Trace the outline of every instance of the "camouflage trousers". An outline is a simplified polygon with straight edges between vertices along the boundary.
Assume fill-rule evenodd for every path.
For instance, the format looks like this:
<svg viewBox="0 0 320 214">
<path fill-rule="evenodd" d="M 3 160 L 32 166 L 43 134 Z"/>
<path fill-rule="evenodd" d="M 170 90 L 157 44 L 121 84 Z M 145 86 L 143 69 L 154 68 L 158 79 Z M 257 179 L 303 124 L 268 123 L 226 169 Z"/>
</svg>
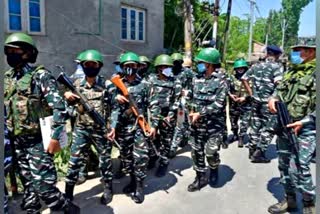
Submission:
<svg viewBox="0 0 320 214">
<path fill-rule="evenodd" d="M 158 134 L 156 139 L 149 143 L 153 143 L 155 145 L 156 149 L 158 149 L 160 154 L 160 158 L 159 163 L 162 164 L 166 165 L 169 164 L 169 160 L 168 156 L 172 145 L 173 129 L 172 129 L 174 123 L 171 123 L 172 128 L 171 126 L 170 128 L 168 125 L 161 122 L 160 123 L 158 129 L 159 130 L 159 134 Z M 150 147 L 149 156 L 150 158 L 154 158 L 156 156 L 156 152 L 155 152 L 153 147 L 151 145 Z"/>
<path fill-rule="evenodd" d="M 73 185 L 77 182 L 79 176 L 79 172 L 82 165 L 83 158 L 81 155 L 90 148 L 92 142 L 98 152 L 99 160 L 99 168 L 104 182 L 107 183 L 111 182 L 113 174 L 112 171 L 112 167 L 111 156 L 112 146 L 111 142 L 104 138 L 104 131 L 91 127 L 81 128 L 77 127 L 73 134 L 73 142 L 71 146 L 71 153 L 66 179 L 66 183 Z"/>
<path fill-rule="evenodd" d="M 249 105 L 247 104 L 240 105 L 233 103 L 231 105 L 230 111 L 230 115 L 231 129 L 234 135 L 236 135 L 242 137 L 246 134 L 248 129 L 250 117 L 250 111 L 251 109 Z M 240 119 L 240 127 L 238 123 Z"/>
<path fill-rule="evenodd" d="M 55 185 L 57 181 L 57 175 L 55 167 L 53 160 L 53 155 L 44 152 L 44 150 L 41 137 L 27 136 L 23 137 L 15 137 L 15 148 L 17 161 L 20 168 L 20 174 L 23 179 L 24 189 L 24 193 L 23 202 L 28 213 L 36 213 L 40 212 L 41 205 L 39 199 L 41 198 L 51 210 L 62 210 L 66 204 L 66 201 L 64 196 Z"/>
<path fill-rule="evenodd" d="M 250 127 L 251 129 L 249 133 L 249 147 L 251 148 L 255 148 L 255 147 L 260 149 L 264 152 L 267 150 L 268 146 L 271 142 L 274 135 L 274 131 L 273 127 L 276 120 L 276 115 L 271 114 L 269 111 L 266 103 L 253 103 L 252 105 L 250 121 Z"/>
<path fill-rule="evenodd" d="M 279 169 L 281 177 L 281 182 L 283 185 L 286 193 L 293 193 L 297 189 L 302 193 L 304 197 L 309 198 L 314 198 L 315 194 L 315 187 L 312 180 L 310 168 L 310 164 L 314 154 L 316 147 L 316 134 L 315 130 L 310 129 L 307 127 L 303 127 L 297 137 L 297 142 L 299 151 L 297 156 L 293 151 L 293 147 L 288 140 L 287 136 L 283 135 L 278 135 L 277 142 L 277 150 L 279 157 Z"/>
<path fill-rule="evenodd" d="M 181 123 L 177 123 L 175 128 L 174 131 L 171 146 L 171 151 L 176 151 L 180 145 L 185 145 L 188 141 L 189 135 L 190 137 L 190 132 L 188 120 L 188 116 L 186 112 L 184 114 L 185 118 L 184 119 Z M 180 109 L 178 112 L 184 111 Z"/>
<path fill-rule="evenodd" d="M 213 169 L 217 168 L 220 163 L 220 159 L 218 151 L 223 140 L 223 135 L 225 127 L 224 122 L 213 119 L 220 116 L 218 115 L 207 117 L 201 117 L 196 123 L 191 125 L 190 129 L 191 133 L 190 141 L 189 142 L 192 148 L 191 154 L 192 156 L 194 168 L 197 171 L 201 172 L 205 172 L 206 169 L 205 158 L 206 157 L 209 167 Z"/>
<path fill-rule="evenodd" d="M 117 140 L 121 147 L 120 154 L 122 165 L 122 169 L 123 173 L 128 174 L 134 174 L 137 180 L 143 180 L 146 176 L 147 166 L 149 159 L 148 153 L 149 151 L 149 147 L 146 139 L 144 135 L 142 130 L 137 126 L 133 131 L 131 126 L 125 126 L 121 124 L 116 130 Z"/>
</svg>

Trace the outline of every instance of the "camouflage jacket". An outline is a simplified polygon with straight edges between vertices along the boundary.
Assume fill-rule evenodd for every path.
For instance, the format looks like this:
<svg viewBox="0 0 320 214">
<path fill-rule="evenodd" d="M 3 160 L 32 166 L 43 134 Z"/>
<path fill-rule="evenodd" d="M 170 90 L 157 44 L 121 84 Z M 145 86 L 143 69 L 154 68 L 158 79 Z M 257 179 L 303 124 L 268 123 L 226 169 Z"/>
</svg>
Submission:
<svg viewBox="0 0 320 214">
<path fill-rule="evenodd" d="M 224 73 L 219 73 L 215 72 L 208 78 L 203 77 L 205 76 L 199 75 L 194 75 L 192 83 L 191 91 L 188 95 L 190 101 L 189 104 L 189 108 L 194 112 L 199 112 L 202 117 L 207 116 L 220 114 L 224 115 L 223 113 L 225 108 L 227 92 L 227 81 Z"/>
<path fill-rule="evenodd" d="M 110 122 L 115 121 L 117 118 L 110 118 L 111 107 L 116 108 L 116 103 L 112 100 L 114 99 L 113 94 L 109 93 L 105 86 L 105 79 L 101 76 L 97 76 L 96 81 L 94 85 L 89 85 L 85 78 L 81 78 L 76 80 L 74 84 L 81 94 L 87 98 L 89 104 L 107 121 L 110 119 Z M 78 114 L 76 124 L 81 127 L 98 127 L 92 118 L 80 107 L 78 110 Z M 115 128 L 115 123 L 109 125 L 113 128 Z M 116 117 L 118 115 L 112 115 Z M 100 128 L 106 128 L 104 127 L 99 127 Z"/>
<path fill-rule="evenodd" d="M 179 106 L 179 99 L 181 96 L 182 86 L 180 80 L 178 79 L 171 78 L 167 80 L 160 80 L 158 76 L 154 74 L 153 74 L 149 76 L 150 92 L 149 97 L 156 97 L 154 98 L 158 100 L 159 106 L 161 110 L 161 116 L 166 117 L 168 116 L 173 119 L 176 118 L 177 111 Z"/>
<path fill-rule="evenodd" d="M 228 78 L 228 86 L 229 92 L 228 90 L 229 95 L 231 94 L 235 95 L 239 97 L 245 97 L 249 95 L 247 91 L 244 86 L 244 85 L 241 80 L 237 79 L 234 75 L 230 75 Z M 251 83 L 248 84 L 251 85 Z"/>
<path fill-rule="evenodd" d="M 50 72 L 46 70 L 43 66 L 33 67 L 27 65 L 19 72 L 12 69 L 6 72 L 4 82 L 5 90 L 4 88 L 5 105 L 8 115 L 7 124 L 10 131 L 15 135 L 41 135 L 39 118 L 50 115 L 53 112 L 52 138 L 57 140 L 63 128 L 67 118 L 67 114 L 64 101 L 59 94 L 57 83 L 55 79 Z"/>
<path fill-rule="evenodd" d="M 149 107 L 151 115 L 151 122 L 149 125 L 152 127 L 157 128 L 159 123 L 160 110 L 159 103 L 155 95 L 150 95 L 150 85 L 145 81 L 141 81 L 137 79 L 133 82 L 129 82 L 123 77 L 123 81 L 127 88 L 130 95 L 132 99 L 135 103 L 137 108 L 138 108 L 138 112 L 146 118 L 147 118 L 147 112 Z M 117 105 L 117 107 L 112 110 L 112 115 L 119 115 L 116 121 L 114 121 L 117 127 L 126 127 L 133 128 L 136 124 L 136 117 L 133 113 L 130 108 L 130 103 L 121 104 Z M 115 96 L 119 94 L 122 95 L 121 91 L 116 87 Z"/>
<path fill-rule="evenodd" d="M 290 114 L 294 120 L 301 120 L 307 115 L 315 111 L 316 103 L 316 61 L 314 60 L 304 64 L 296 65 L 292 66 L 285 74 L 281 84 L 279 84 L 275 93 L 276 97 L 284 102 L 287 106 Z"/>
<path fill-rule="evenodd" d="M 181 72 L 177 75 L 176 74 L 175 79 L 179 81 L 183 89 L 188 90 L 190 90 L 192 82 L 192 78 L 194 77 L 195 73 L 190 69 L 183 68 Z"/>
<path fill-rule="evenodd" d="M 253 98 L 257 101 L 266 103 L 269 98 L 273 93 L 276 87 L 277 82 L 281 80 L 282 78 L 282 70 L 280 64 L 275 62 L 269 61 L 265 62 L 264 62 L 253 65 L 242 77 L 241 79 L 243 80 L 252 81 L 252 88 Z"/>
</svg>

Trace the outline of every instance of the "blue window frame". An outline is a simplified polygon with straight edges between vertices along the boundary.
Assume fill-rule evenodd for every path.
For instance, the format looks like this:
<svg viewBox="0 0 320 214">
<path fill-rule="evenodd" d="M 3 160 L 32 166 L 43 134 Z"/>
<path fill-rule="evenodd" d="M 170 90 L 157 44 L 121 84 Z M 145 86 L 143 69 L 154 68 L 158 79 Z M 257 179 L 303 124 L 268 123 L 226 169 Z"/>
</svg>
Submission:
<svg viewBox="0 0 320 214">
<path fill-rule="evenodd" d="M 121 9 L 121 39 L 125 40 L 134 41 L 144 41 L 145 39 L 145 11 L 143 10 L 127 6 L 122 6 Z"/>
<path fill-rule="evenodd" d="M 121 8 L 121 38 L 123 39 L 127 39 L 127 9 L 125 8 Z"/>
<path fill-rule="evenodd" d="M 40 0 L 29 0 L 29 28 L 31 32 L 41 32 L 41 19 L 40 4 Z"/>
<path fill-rule="evenodd" d="M 9 30 L 16 31 L 20 31 L 22 30 L 22 26 L 21 9 L 21 0 L 8 0 L 8 5 L 9 23 Z"/>
</svg>

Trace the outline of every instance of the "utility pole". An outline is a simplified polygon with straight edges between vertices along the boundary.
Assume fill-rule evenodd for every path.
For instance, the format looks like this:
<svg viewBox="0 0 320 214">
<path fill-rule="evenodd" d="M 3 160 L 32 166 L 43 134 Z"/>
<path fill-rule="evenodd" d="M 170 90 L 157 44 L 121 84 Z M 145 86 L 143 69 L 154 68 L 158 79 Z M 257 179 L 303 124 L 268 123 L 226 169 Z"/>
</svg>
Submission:
<svg viewBox="0 0 320 214">
<path fill-rule="evenodd" d="M 250 4 L 250 24 L 249 39 L 249 43 L 248 56 L 248 60 L 251 61 L 252 49 L 252 40 L 253 30 L 253 26 L 254 12 L 255 0 L 249 0 Z"/>
<path fill-rule="evenodd" d="M 219 10 L 219 0 L 215 0 L 213 11 L 213 25 L 212 38 L 215 42 L 215 48 L 217 48 L 217 43 L 218 45 L 217 38 L 218 26 Z"/>
<path fill-rule="evenodd" d="M 185 58 L 188 59 L 192 60 L 192 29 L 193 31 L 192 24 L 192 6 L 190 0 L 184 0 L 183 4 L 184 10 L 184 32 L 185 50 Z"/>
<path fill-rule="evenodd" d="M 282 30 L 282 40 L 281 47 L 283 51 L 284 49 L 284 43 L 285 35 L 285 31 L 287 27 L 286 19 L 284 18 L 281 24 Z"/>
<path fill-rule="evenodd" d="M 269 15 L 269 16 L 267 20 L 266 33 L 265 43 L 265 47 L 269 46 L 268 45 L 268 42 L 270 30 L 272 23 L 272 14 L 270 10 Z"/>
<path fill-rule="evenodd" d="M 227 17 L 225 29 L 224 36 L 223 50 L 222 61 L 224 62 L 226 57 L 225 54 L 226 56 L 227 45 L 227 41 L 229 32 L 230 18 L 231 14 L 232 0 L 229 0 L 228 3 L 227 13 Z"/>
</svg>

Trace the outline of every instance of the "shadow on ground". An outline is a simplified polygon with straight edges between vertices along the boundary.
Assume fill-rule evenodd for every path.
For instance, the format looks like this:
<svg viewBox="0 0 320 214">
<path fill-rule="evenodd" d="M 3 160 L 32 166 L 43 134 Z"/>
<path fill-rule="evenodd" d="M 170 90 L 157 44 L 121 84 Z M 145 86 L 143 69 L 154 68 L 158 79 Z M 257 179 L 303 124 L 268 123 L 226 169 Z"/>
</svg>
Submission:
<svg viewBox="0 0 320 214">
<path fill-rule="evenodd" d="M 282 184 L 280 183 L 280 179 L 279 177 L 275 177 L 270 179 L 267 185 L 267 190 L 276 198 L 278 202 L 282 201 L 284 198 L 284 190 Z M 292 214 L 298 214 L 302 213 L 302 199 L 301 194 L 297 194 L 298 210 L 295 212 L 289 212 Z"/>
<path fill-rule="evenodd" d="M 230 167 L 227 165 L 222 164 L 220 165 L 219 166 L 219 179 L 217 184 L 215 185 L 210 185 L 211 187 L 216 188 L 221 188 L 233 179 L 234 175 L 236 174 L 234 170 Z"/>
</svg>

